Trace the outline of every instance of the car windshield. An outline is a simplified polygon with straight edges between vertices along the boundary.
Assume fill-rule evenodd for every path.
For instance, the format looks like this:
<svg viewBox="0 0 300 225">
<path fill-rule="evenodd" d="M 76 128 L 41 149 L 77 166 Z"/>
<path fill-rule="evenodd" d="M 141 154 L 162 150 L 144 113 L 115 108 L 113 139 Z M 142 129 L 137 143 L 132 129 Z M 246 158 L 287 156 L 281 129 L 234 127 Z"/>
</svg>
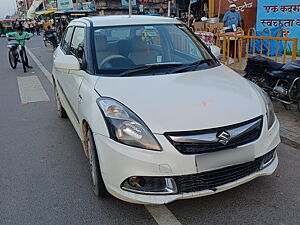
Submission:
<svg viewBox="0 0 300 225">
<path fill-rule="evenodd" d="M 95 27 L 93 34 L 95 46 L 94 51 L 97 67 L 97 73 L 106 76 L 133 76 L 167 74 L 184 72 L 194 70 L 206 69 L 218 65 L 218 62 L 210 55 L 206 49 L 200 42 L 184 25 L 178 24 L 156 24 L 154 25 L 138 25 L 124 26 L 102 27 Z"/>
</svg>

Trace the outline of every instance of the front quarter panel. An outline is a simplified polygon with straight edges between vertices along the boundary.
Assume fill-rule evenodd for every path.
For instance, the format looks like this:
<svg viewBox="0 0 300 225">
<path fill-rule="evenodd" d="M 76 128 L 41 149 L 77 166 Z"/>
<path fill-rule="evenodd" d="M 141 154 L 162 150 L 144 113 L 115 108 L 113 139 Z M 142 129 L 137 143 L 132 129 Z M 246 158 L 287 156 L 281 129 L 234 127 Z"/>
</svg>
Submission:
<svg viewBox="0 0 300 225">
<path fill-rule="evenodd" d="M 79 106 L 79 110 L 81 118 L 81 124 L 85 119 L 89 125 L 93 133 L 100 134 L 108 137 L 109 135 L 105 121 L 101 112 L 96 102 L 96 100 L 100 97 L 98 93 L 94 90 L 94 85 L 98 78 L 97 76 L 87 75 L 83 81 L 80 88 L 79 93 L 81 97 L 81 100 Z"/>
</svg>

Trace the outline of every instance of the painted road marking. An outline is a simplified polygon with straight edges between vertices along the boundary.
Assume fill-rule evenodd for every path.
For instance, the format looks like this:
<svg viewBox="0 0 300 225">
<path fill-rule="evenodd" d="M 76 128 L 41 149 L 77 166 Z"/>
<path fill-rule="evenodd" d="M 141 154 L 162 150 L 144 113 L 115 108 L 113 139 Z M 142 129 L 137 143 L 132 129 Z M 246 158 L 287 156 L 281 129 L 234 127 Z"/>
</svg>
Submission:
<svg viewBox="0 0 300 225">
<path fill-rule="evenodd" d="M 33 60 L 38 66 L 44 74 L 48 80 L 49 80 L 52 85 L 53 85 L 52 76 L 51 74 L 43 65 L 33 53 L 26 47 L 26 50 L 30 56 Z"/>
<path fill-rule="evenodd" d="M 26 77 L 17 77 L 17 80 L 19 88 L 19 92 L 21 100 L 21 104 L 24 105 L 28 103 L 37 102 L 49 102 L 50 100 L 37 76 L 28 76 Z"/>
<path fill-rule="evenodd" d="M 159 225 L 182 225 L 172 213 L 165 205 L 145 205 L 146 208 L 158 224 Z"/>
<path fill-rule="evenodd" d="M 159 225 L 182 225 L 172 213 L 165 205 L 145 205 L 145 207 L 158 224 Z M 47 70 L 33 53 L 27 48 L 27 50 L 29 54 L 34 61 L 42 71 L 44 74 L 48 79 L 53 86 L 53 84 L 52 77 L 48 70 Z"/>
</svg>

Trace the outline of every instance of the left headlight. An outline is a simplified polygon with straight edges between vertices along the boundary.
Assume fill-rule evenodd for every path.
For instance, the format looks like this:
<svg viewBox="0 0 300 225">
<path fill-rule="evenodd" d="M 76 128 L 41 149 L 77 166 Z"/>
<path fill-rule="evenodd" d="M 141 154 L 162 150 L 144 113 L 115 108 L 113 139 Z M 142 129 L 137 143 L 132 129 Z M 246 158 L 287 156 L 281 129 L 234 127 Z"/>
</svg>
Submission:
<svg viewBox="0 0 300 225">
<path fill-rule="evenodd" d="M 112 139 L 126 145 L 150 150 L 161 151 L 161 147 L 148 127 L 144 123 L 141 119 L 125 106 L 119 102 L 113 99 L 106 97 L 101 97 L 97 99 L 97 103 L 102 113 L 105 118 L 110 135 Z"/>
</svg>

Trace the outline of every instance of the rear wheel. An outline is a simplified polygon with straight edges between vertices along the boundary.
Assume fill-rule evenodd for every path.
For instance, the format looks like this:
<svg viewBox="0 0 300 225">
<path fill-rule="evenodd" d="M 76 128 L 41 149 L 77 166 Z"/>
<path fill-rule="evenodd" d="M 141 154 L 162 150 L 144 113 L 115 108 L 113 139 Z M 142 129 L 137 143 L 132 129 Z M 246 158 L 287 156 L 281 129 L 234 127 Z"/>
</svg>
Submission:
<svg viewBox="0 0 300 225">
<path fill-rule="evenodd" d="M 299 97 L 297 103 L 299 114 L 300 112 L 300 98 Z"/>
<path fill-rule="evenodd" d="M 102 177 L 99 163 L 99 159 L 98 157 L 96 148 L 93 136 L 91 129 L 89 129 L 88 132 L 87 136 L 88 138 L 88 150 L 89 154 L 90 170 L 92 187 L 94 192 L 96 196 L 101 197 L 107 196 L 109 194 L 108 193 L 103 180 Z"/>
<path fill-rule="evenodd" d="M 12 68 L 15 69 L 17 66 L 17 59 L 14 57 L 12 49 L 11 51 L 10 49 L 8 54 L 9 58 L 9 62 Z"/>
</svg>

